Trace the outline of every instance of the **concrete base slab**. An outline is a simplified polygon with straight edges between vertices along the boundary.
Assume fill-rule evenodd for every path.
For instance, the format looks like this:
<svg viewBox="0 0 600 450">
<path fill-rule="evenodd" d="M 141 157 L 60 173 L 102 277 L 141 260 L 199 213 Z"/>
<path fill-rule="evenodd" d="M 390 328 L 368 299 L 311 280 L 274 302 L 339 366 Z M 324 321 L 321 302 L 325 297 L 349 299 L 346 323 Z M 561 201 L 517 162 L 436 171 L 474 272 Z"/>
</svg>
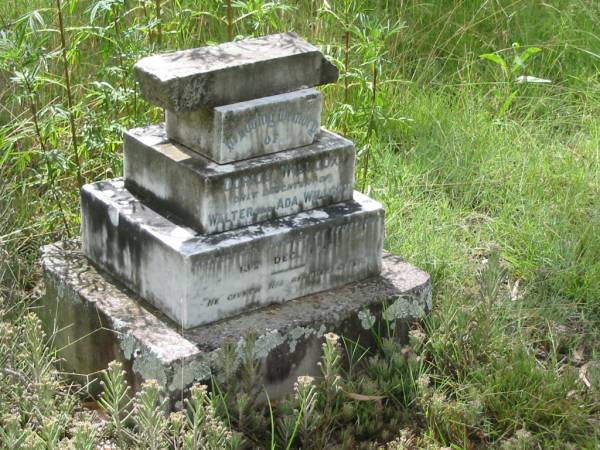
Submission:
<svg viewBox="0 0 600 450">
<path fill-rule="evenodd" d="M 253 224 L 352 199 L 353 192 L 355 151 L 352 142 L 329 131 L 321 130 L 312 144 L 294 149 L 225 164 L 218 164 L 184 146 L 169 140 L 163 124 L 130 130 L 124 134 L 124 175 L 126 188 L 141 195 L 164 210 L 176 215 L 187 225 L 205 234 L 213 234 Z"/>
<path fill-rule="evenodd" d="M 124 188 L 122 179 L 84 185 L 81 191 L 83 253 L 93 262 L 116 277 L 142 297 L 176 321 L 185 329 L 227 318 L 247 310 L 282 302 L 308 294 L 328 289 L 377 274 L 381 268 L 381 254 L 383 245 L 384 211 L 379 203 L 357 192 L 354 200 L 214 235 L 203 235 L 167 219 Z"/>
<path fill-rule="evenodd" d="M 307 296 L 279 305 L 274 305 L 219 322 L 182 332 L 176 324 L 149 306 L 108 275 L 94 268 L 83 254 L 78 241 L 51 244 L 43 248 L 41 261 L 46 285 L 46 294 L 40 302 L 38 313 L 64 361 L 64 369 L 69 372 L 93 377 L 113 360 L 120 360 L 126 369 L 128 380 L 135 392 L 144 380 L 157 379 L 171 400 L 171 408 L 180 408 L 182 397 L 194 382 L 209 381 L 212 375 L 219 379 L 218 364 L 219 354 L 226 344 L 237 344 L 239 350 L 249 332 L 256 334 L 256 356 L 261 362 L 262 381 L 271 398 L 280 398 L 290 391 L 298 375 L 318 375 L 317 362 L 320 358 L 324 332 L 332 331 L 352 339 L 370 337 L 373 318 L 381 312 L 382 302 L 387 304 L 386 319 L 408 319 L 421 317 L 431 309 L 431 280 L 428 274 L 386 253 L 384 257 L 381 275 L 324 292 Z"/>
</svg>

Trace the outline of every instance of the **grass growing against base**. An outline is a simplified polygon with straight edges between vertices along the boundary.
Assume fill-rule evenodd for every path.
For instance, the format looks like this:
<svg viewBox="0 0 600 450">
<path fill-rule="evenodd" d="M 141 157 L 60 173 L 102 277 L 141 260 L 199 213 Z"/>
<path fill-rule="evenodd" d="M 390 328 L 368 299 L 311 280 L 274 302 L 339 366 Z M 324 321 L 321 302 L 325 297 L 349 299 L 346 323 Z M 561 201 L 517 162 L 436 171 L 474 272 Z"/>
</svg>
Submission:
<svg viewBox="0 0 600 450">
<path fill-rule="evenodd" d="M 350 375 L 333 363 L 338 379 L 325 376 L 322 382 L 302 380 L 295 397 L 272 410 L 256 411 L 244 388 L 233 386 L 213 397 L 214 409 L 237 434 L 223 434 L 219 420 L 212 416 L 157 418 L 154 386 L 149 385 L 138 404 L 147 419 L 145 423 L 129 423 L 115 435 L 110 426 L 94 431 L 94 439 L 111 436 L 127 447 L 169 442 L 173 447 L 208 439 L 276 448 L 333 446 L 371 448 L 390 442 L 388 448 L 595 448 L 600 440 L 600 103 L 600 7 L 592 0 L 447 2 L 364 1 L 273 1 L 232 2 L 232 34 L 242 37 L 295 29 L 334 58 L 342 76 L 337 85 L 325 87 L 327 126 L 347 135 L 357 143 L 357 184 L 386 206 L 386 248 L 433 274 L 435 312 L 413 334 L 411 348 L 402 348 L 392 339 L 382 339 L 381 348 L 362 357 Z M 77 394 L 51 367 L 51 355 L 29 310 L 38 292 L 37 250 L 42 243 L 78 234 L 77 173 L 89 182 L 121 175 L 121 130 L 160 120 L 160 112 L 140 99 L 130 68 L 139 57 L 162 50 L 195 47 L 228 39 L 227 2 L 101 0 L 62 1 L 72 101 L 69 107 L 56 1 L 6 1 L 0 4 L 0 287 L 3 332 L 0 337 L 0 396 L 3 445 L 52 447 L 61 440 L 85 449 L 94 421 L 76 412 Z M 522 76 L 533 76 L 551 83 L 518 83 Z M 76 128 L 76 147 L 71 132 L 71 118 Z M 207 401 L 198 390 L 197 404 Z"/>
</svg>

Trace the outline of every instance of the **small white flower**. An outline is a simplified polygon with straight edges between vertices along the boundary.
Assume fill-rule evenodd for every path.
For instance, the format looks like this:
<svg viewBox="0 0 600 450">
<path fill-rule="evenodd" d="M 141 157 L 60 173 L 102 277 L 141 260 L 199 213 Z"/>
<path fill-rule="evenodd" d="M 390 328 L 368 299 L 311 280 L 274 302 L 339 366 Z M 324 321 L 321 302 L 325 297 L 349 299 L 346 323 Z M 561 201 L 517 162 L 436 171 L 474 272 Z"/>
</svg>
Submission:
<svg viewBox="0 0 600 450">
<path fill-rule="evenodd" d="M 335 345 L 337 344 L 340 338 L 338 335 L 332 332 L 328 332 L 330 333 L 326 333 L 324 336 L 327 342 L 332 344 Z"/>
<path fill-rule="evenodd" d="M 314 377 L 308 376 L 299 376 L 297 380 L 297 384 L 300 389 L 308 387 L 313 384 L 314 380 Z"/>
</svg>

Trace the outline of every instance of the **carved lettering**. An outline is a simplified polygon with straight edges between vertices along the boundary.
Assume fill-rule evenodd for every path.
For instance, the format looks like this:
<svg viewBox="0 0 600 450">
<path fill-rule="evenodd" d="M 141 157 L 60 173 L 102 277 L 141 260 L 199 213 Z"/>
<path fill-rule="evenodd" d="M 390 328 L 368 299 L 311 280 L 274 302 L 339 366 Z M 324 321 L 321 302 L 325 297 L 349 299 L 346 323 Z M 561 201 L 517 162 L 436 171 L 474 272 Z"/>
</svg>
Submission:
<svg viewBox="0 0 600 450">
<path fill-rule="evenodd" d="M 274 289 L 280 287 L 284 285 L 284 281 L 282 280 L 273 280 L 269 282 L 268 287 L 269 290 Z"/>
<path fill-rule="evenodd" d="M 258 263 L 248 263 L 250 264 L 245 264 L 240 266 L 240 273 L 244 273 L 256 270 L 260 267 L 260 264 Z"/>
<path fill-rule="evenodd" d="M 214 298 L 208 298 L 206 302 L 206 304 L 208 307 L 213 306 L 218 304 L 219 300 L 219 298 Z"/>
<path fill-rule="evenodd" d="M 265 187 L 266 193 L 278 192 L 291 189 L 295 187 L 312 185 L 314 181 L 308 180 L 306 175 L 322 170 L 337 167 L 342 163 L 342 157 L 335 155 L 313 160 L 299 162 L 292 164 L 283 164 L 263 172 L 248 173 L 235 177 L 228 177 L 223 180 L 223 189 L 226 191 L 243 189 L 261 186 Z M 236 197 L 252 195 L 252 193 L 243 194 L 239 193 Z M 330 178 L 332 174 L 324 174 L 321 176 Z M 283 181 L 289 177 L 294 181 Z"/>
<path fill-rule="evenodd" d="M 281 108 L 271 112 L 265 112 L 257 114 L 228 135 L 224 142 L 226 147 L 232 152 L 238 143 L 249 137 L 249 135 L 259 129 L 265 135 L 264 142 L 267 145 L 278 142 L 278 134 L 277 127 L 281 125 L 293 126 L 296 125 L 304 129 L 307 134 L 314 135 L 318 130 L 320 126 L 319 122 L 311 117 L 312 115 L 291 111 L 287 109 Z"/>
<path fill-rule="evenodd" d="M 316 184 L 308 182 L 304 183 L 295 183 L 280 185 L 275 189 L 264 191 L 263 198 L 270 194 L 273 198 L 262 200 L 267 204 L 259 207 L 251 206 L 237 208 L 221 213 L 209 213 L 208 222 L 210 227 L 228 229 L 265 219 L 272 217 L 273 213 L 283 211 L 294 212 L 304 207 L 317 204 L 330 197 L 341 197 L 344 193 L 352 190 L 352 184 L 337 185 L 314 189 L 304 189 L 308 186 L 312 186 Z M 258 196 L 257 192 L 249 194 L 242 194 L 231 203 L 240 205 L 251 203 L 256 203 Z M 274 197 L 275 194 L 291 191 L 300 191 L 298 195 Z"/>
<path fill-rule="evenodd" d="M 259 287 L 251 287 L 249 288 L 241 291 L 230 293 L 227 297 L 227 301 L 230 301 L 242 298 L 248 297 L 252 297 L 259 293 L 262 289 Z"/>
</svg>

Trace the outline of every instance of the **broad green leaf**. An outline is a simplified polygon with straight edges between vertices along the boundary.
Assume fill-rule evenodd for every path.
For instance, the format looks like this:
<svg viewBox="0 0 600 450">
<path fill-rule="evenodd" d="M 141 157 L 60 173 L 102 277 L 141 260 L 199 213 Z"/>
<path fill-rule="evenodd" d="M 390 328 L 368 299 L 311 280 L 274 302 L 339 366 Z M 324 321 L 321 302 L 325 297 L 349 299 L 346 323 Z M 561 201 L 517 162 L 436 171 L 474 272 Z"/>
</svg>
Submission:
<svg viewBox="0 0 600 450">
<path fill-rule="evenodd" d="M 508 66 L 504 58 L 501 56 L 495 53 L 486 53 L 480 55 L 480 58 L 488 60 L 493 62 L 502 67 L 503 70 L 506 74 L 508 71 Z"/>
<path fill-rule="evenodd" d="M 541 48 L 535 47 L 529 47 L 520 54 L 520 57 L 524 63 L 532 56 L 537 53 L 541 52 Z"/>
<path fill-rule="evenodd" d="M 515 56 L 512 67 L 512 71 L 514 72 L 519 69 L 524 69 L 526 65 L 526 61 L 532 56 L 537 53 L 541 52 L 541 49 L 537 47 L 530 47 L 525 50 L 520 54 Z"/>
<path fill-rule="evenodd" d="M 505 100 L 500 108 L 498 113 L 499 117 L 503 117 L 506 113 L 512 104 L 514 100 L 518 93 L 518 91 L 513 91 Z"/>
</svg>

